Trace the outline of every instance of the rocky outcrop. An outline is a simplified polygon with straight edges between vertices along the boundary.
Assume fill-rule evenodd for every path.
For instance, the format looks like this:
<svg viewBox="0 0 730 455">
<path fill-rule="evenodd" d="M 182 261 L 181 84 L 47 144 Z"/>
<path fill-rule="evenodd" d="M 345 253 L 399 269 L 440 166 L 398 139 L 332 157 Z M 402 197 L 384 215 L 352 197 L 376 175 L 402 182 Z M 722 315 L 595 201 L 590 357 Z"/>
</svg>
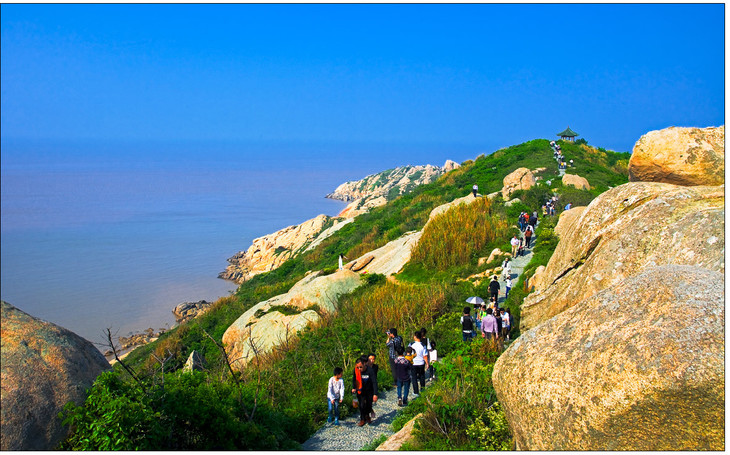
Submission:
<svg viewBox="0 0 730 455">
<path fill-rule="evenodd" d="M 492 378 L 499 402 L 503 405 L 518 450 L 563 451 L 583 450 L 604 451 L 724 450 L 724 278 L 721 273 L 694 266 L 671 265 L 652 268 L 609 287 L 521 335 L 496 361 Z"/>
<path fill-rule="evenodd" d="M 415 246 L 422 235 L 422 231 L 418 231 L 407 233 L 399 238 L 388 243 L 382 247 L 367 253 L 357 259 L 346 264 L 345 268 L 365 273 L 391 275 L 399 272 L 410 259 L 412 250 Z M 357 268 L 360 263 L 361 267 Z"/>
<path fill-rule="evenodd" d="M 680 185 L 722 185 L 724 181 L 724 126 L 713 128 L 687 128 L 673 127 L 648 133 L 640 138 L 635 145 L 629 163 L 629 182 L 645 181 L 670 183 Z"/>
<path fill-rule="evenodd" d="M 302 251 L 311 242 L 315 240 L 331 221 L 330 216 L 320 215 L 298 225 L 290 226 L 271 234 L 254 239 L 251 246 L 245 251 L 240 252 L 228 259 L 229 265 L 224 272 L 219 273 L 219 278 L 229 280 L 239 284 L 254 276 L 277 268 L 286 261 Z"/>
<path fill-rule="evenodd" d="M 319 313 L 334 313 L 339 296 L 351 292 L 362 283 L 360 274 L 347 270 L 342 270 L 333 274 L 324 276 L 319 272 L 309 274 L 297 283 L 285 294 L 279 295 L 255 305 L 238 318 L 224 333 L 222 341 L 235 369 L 240 369 L 254 357 L 256 352 L 264 354 L 272 350 L 272 348 L 286 342 L 292 336 L 312 322 L 319 320 Z"/>
<path fill-rule="evenodd" d="M 416 421 L 423 417 L 423 413 L 419 413 L 409 421 L 397 432 L 391 436 L 374 450 L 379 451 L 398 451 L 404 443 L 411 441 L 414 437 L 413 432 Z"/>
<path fill-rule="evenodd" d="M 580 189 L 590 190 L 590 186 L 588 181 L 583 177 L 573 174 L 569 174 L 565 173 L 562 178 L 562 183 L 567 186 L 569 185 L 574 187 Z"/>
<path fill-rule="evenodd" d="M 529 295 L 523 302 L 520 329 L 532 328 L 602 290 L 616 285 L 621 281 L 652 267 L 669 264 L 692 265 L 724 273 L 724 187 L 682 186 L 660 183 L 635 182 L 625 184 L 607 191 L 592 201 L 574 222 L 569 231 L 562 232 L 560 241 L 547 266 L 545 273 L 547 288 Z"/>
<path fill-rule="evenodd" d="M 351 203 L 337 216 L 349 218 L 368 212 L 372 208 L 385 205 L 387 201 L 411 191 L 416 186 L 433 182 L 443 174 L 459 167 L 457 163 L 447 159 L 443 167 L 430 165 L 416 166 L 406 166 L 388 170 L 375 174 L 370 175 L 361 180 L 346 182 L 337 187 L 333 193 L 327 194 L 327 198 L 342 200 Z"/>
<path fill-rule="evenodd" d="M 178 324 L 186 322 L 206 312 L 214 303 L 203 300 L 196 302 L 183 302 L 177 305 L 172 311 Z"/>
<path fill-rule="evenodd" d="M 342 228 L 354 221 L 354 218 L 349 218 L 343 220 L 335 219 L 334 224 L 330 227 L 322 231 L 317 237 L 305 250 L 305 252 L 315 249 L 318 246 L 325 240 L 331 236 Z"/>
<path fill-rule="evenodd" d="M 534 175 L 528 168 L 518 168 L 503 179 L 503 186 L 501 193 L 504 199 L 509 200 L 512 193 L 518 190 L 527 190 L 536 184 L 536 180 Z"/>
<path fill-rule="evenodd" d="M 195 350 L 193 350 L 189 356 L 183 368 L 183 372 L 202 371 L 205 369 L 205 360 L 202 354 Z"/>
<path fill-rule="evenodd" d="M 580 207 L 574 207 L 568 210 L 561 212 L 559 216 L 558 222 L 554 229 L 555 234 L 560 237 L 566 232 L 571 232 L 573 229 L 573 225 L 583 212 L 586 207 L 582 206 Z"/>
<path fill-rule="evenodd" d="M 470 204 L 480 199 L 481 195 L 475 198 L 472 194 L 455 199 L 450 202 L 441 205 L 436 207 L 430 212 L 429 217 L 429 222 L 437 216 L 460 204 Z"/>
<path fill-rule="evenodd" d="M 70 401 L 80 404 L 86 399 L 86 391 L 101 372 L 111 368 L 99 351 L 88 341 L 68 330 L 51 323 L 35 318 L 3 301 L 1 313 L 0 338 L 2 345 L 0 350 L 1 386 L 1 450 L 51 450 L 67 436 L 68 428 L 64 426 L 58 416 L 64 405 Z"/>
</svg>

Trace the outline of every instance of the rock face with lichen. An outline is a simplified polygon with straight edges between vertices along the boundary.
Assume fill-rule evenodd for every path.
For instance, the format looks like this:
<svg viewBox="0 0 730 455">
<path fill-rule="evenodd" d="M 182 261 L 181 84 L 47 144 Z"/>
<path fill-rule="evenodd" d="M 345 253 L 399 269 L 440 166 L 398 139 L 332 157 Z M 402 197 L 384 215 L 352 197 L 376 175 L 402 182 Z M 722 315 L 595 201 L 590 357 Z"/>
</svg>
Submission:
<svg viewBox="0 0 730 455">
<path fill-rule="evenodd" d="M 629 181 L 646 181 L 670 183 L 680 185 L 720 185 L 724 183 L 724 125 L 716 128 L 687 128 L 673 127 L 648 133 L 640 138 L 635 145 L 629 164 Z"/>
<path fill-rule="evenodd" d="M 653 268 L 623 280 L 586 299 L 521 335 L 497 360 L 493 374 L 493 381 L 499 402 L 503 405 L 518 450 L 626 450 L 641 451 L 724 450 L 724 278 L 721 273 L 694 266 L 667 265 Z"/>
<path fill-rule="evenodd" d="M 503 187 L 501 191 L 502 195 L 505 200 L 509 200 L 512 193 L 518 190 L 527 190 L 536 184 L 536 179 L 533 173 L 528 168 L 518 168 L 503 179 Z"/>
<path fill-rule="evenodd" d="M 238 370 L 253 359 L 256 353 L 264 354 L 272 350 L 274 346 L 283 344 L 310 323 L 319 320 L 320 313 L 329 314 L 335 312 L 339 296 L 351 292 L 362 283 L 360 274 L 347 270 L 341 270 L 333 274 L 324 276 L 321 272 L 311 273 L 298 282 L 285 294 L 279 295 L 257 304 L 244 313 L 225 331 L 222 340 L 233 367 Z"/>
<path fill-rule="evenodd" d="M 569 185 L 574 187 L 580 189 L 590 190 L 590 186 L 586 178 L 573 174 L 569 174 L 565 173 L 562 178 L 562 183 L 567 186 Z"/>
<path fill-rule="evenodd" d="M 651 267 L 669 264 L 692 265 L 724 273 L 724 187 L 689 187 L 660 183 L 636 182 L 625 184 L 607 191 L 592 201 L 573 223 L 570 231 L 562 233 L 559 243 L 546 268 L 544 279 L 547 287 L 528 296 L 522 306 L 520 326 L 522 330 L 532 328 L 587 298 Z"/>
<path fill-rule="evenodd" d="M 110 369 L 110 365 L 92 343 L 66 329 L 31 316 L 3 301 L 1 314 L 0 337 L 2 345 L 0 350 L 1 384 L 1 450 L 52 450 L 64 439 L 69 430 L 57 416 L 69 400 L 81 405 L 85 399 L 87 390 L 101 372 Z"/>
</svg>

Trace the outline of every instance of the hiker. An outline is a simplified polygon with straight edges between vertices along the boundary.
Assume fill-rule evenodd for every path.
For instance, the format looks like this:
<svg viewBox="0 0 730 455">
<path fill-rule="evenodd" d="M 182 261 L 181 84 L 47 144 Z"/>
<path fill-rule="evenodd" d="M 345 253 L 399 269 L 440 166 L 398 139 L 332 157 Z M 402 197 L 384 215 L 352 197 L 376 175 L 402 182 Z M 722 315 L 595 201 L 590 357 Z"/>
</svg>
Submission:
<svg viewBox="0 0 730 455">
<path fill-rule="evenodd" d="M 373 403 L 377 402 L 377 377 L 372 368 L 367 365 L 368 361 L 368 357 L 364 355 L 357 359 L 352 381 L 353 405 L 359 408 L 360 414 L 360 420 L 356 426 L 362 426 L 372 421 L 370 415 Z"/>
<path fill-rule="evenodd" d="M 538 216 L 536 211 L 535 211 L 529 219 L 529 225 L 532 226 L 533 230 L 535 228 L 538 220 Z"/>
<path fill-rule="evenodd" d="M 462 316 L 460 320 L 462 327 L 462 334 L 464 342 L 471 341 L 474 335 L 474 323 L 470 315 L 471 308 L 467 307 L 464 307 Z"/>
<path fill-rule="evenodd" d="M 413 337 L 414 341 L 411 345 L 415 353 L 413 360 L 412 380 L 414 395 L 418 396 L 420 391 L 419 386 L 419 382 L 421 388 L 425 388 L 425 369 L 429 367 L 428 352 L 422 341 L 422 339 L 420 331 L 415 331 Z"/>
<path fill-rule="evenodd" d="M 415 356 L 415 352 L 411 346 L 410 345 L 406 347 L 404 357 L 408 360 L 411 365 L 413 364 L 413 360 Z"/>
<path fill-rule="evenodd" d="M 509 323 L 509 328 L 507 332 L 507 338 L 509 341 L 512 327 L 514 327 L 514 320 L 512 315 L 508 308 L 505 311 L 507 315 L 507 319 Z"/>
<path fill-rule="evenodd" d="M 505 299 L 507 299 L 507 298 L 512 286 L 512 281 L 510 276 L 507 276 L 505 279 Z"/>
<path fill-rule="evenodd" d="M 530 247 L 532 237 L 533 233 L 532 226 L 527 225 L 529 226 L 525 229 L 524 235 L 525 239 L 525 247 L 528 248 Z"/>
<path fill-rule="evenodd" d="M 500 338 L 501 336 L 502 323 L 501 314 L 501 309 L 497 308 L 496 307 L 493 311 L 493 315 L 495 318 L 497 325 L 497 329 L 495 335 L 496 338 Z"/>
<path fill-rule="evenodd" d="M 343 258 L 347 260 L 350 260 L 343 254 L 339 254 L 338 263 L 339 261 L 339 270 L 343 270 Z"/>
<path fill-rule="evenodd" d="M 518 249 L 520 245 L 520 240 L 517 235 L 516 233 L 513 238 L 510 242 L 510 243 L 512 247 L 512 256 L 515 257 L 517 256 Z"/>
<path fill-rule="evenodd" d="M 403 339 L 397 333 L 397 328 L 392 328 L 385 333 L 388 337 L 386 344 L 388 348 L 389 358 L 389 363 L 391 371 L 393 378 L 393 384 L 396 385 L 397 381 L 397 377 L 395 365 L 395 360 L 397 356 L 397 346 L 403 347 Z"/>
<path fill-rule="evenodd" d="M 421 339 L 425 341 L 425 347 L 427 351 L 429 361 L 428 366 L 425 372 L 425 378 L 427 382 L 432 382 L 435 378 L 435 374 L 434 367 L 433 363 L 435 355 L 434 353 L 435 349 L 435 342 L 432 341 L 426 336 L 427 332 L 426 328 L 421 328 L 420 332 L 421 334 Z"/>
<path fill-rule="evenodd" d="M 477 196 L 478 190 L 478 185 L 476 184 L 474 184 L 472 189 L 473 195 L 476 199 Z"/>
<path fill-rule="evenodd" d="M 379 370 L 379 366 L 373 362 L 375 362 L 376 355 L 372 353 L 367 356 L 369 357 L 368 358 L 367 365 L 372 368 L 376 378 Z M 371 410 L 370 415 L 369 415 L 371 419 L 375 419 L 376 418 L 376 414 L 374 410 L 375 409 Z M 377 393 L 377 389 L 375 392 Z"/>
<path fill-rule="evenodd" d="M 511 277 L 511 265 L 510 260 L 511 259 L 507 258 L 503 261 L 502 268 L 502 273 L 503 277 L 507 278 Z"/>
<path fill-rule="evenodd" d="M 403 406 L 407 405 L 411 381 L 412 364 L 404 357 L 404 347 L 401 345 L 396 348 L 396 354 L 397 356 L 395 360 L 397 384 L 398 406 Z"/>
<path fill-rule="evenodd" d="M 493 311 L 491 308 L 487 308 L 487 313 L 482 322 L 482 338 L 489 339 L 495 337 L 497 330 L 497 323 L 495 318 L 493 315 Z"/>
<path fill-rule="evenodd" d="M 344 392 L 343 369 L 340 367 L 334 367 L 334 375 L 329 379 L 327 396 L 328 400 L 328 417 L 327 422 L 332 423 L 334 415 L 334 425 L 339 425 L 339 415 L 340 417 L 339 406 L 343 402 Z"/>
<path fill-rule="evenodd" d="M 525 211 L 521 212 L 518 218 L 518 223 L 520 231 L 523 231 L 524 229 L 524 212 Z"/>
<path fill-rule="evenodd" d="M 564 211 L 565 210 L 566 211 L 571 209 L 572 208 L 572 204 L 570 203 L 568 203 L 565 207 Z"/>
<path fill-rule="evenodd" d="M 495 300 L 495 305 L 498 300 L 498 296 L 500 288 L 500 284 L 499 284 L 497 275 L 494 275 L 492 280 L 489 284 L 489 289 L 491 297 Z"/>
<path fill-rule="evenodd" d="M 502 337 L 504 340 L 508 340 L 511 327 L 509 315 L 504 309 L 500 309 L 501 315 L 502 330 L 501 328 Z"/>
<path fill-rule="evenodd" d="M 486 303 L 483 303 L 478 313 L 474 314 L 478 322 L 479 326 L 479 327 L 478 331 L 481 332 L 481 322 L 483 318 L 487 313 L 486 314 L 487 307 Z"/>
</svg>

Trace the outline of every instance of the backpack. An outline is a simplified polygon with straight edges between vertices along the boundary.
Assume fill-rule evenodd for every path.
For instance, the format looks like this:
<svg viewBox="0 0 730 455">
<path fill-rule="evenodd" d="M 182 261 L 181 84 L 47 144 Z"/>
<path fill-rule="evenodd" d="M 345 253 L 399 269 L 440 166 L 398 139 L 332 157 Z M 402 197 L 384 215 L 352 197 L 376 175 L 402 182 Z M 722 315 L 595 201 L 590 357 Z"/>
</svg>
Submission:
<svg viewBox="0 0 730 455">
<path fill-rule="evenodd" d="M 463 316 L 462 317 L 462 330 L 465 331 L 473 331 L 474 327 L 473 322 L 471 318 L 471 316 L 467 315 Z"/>
</svg>

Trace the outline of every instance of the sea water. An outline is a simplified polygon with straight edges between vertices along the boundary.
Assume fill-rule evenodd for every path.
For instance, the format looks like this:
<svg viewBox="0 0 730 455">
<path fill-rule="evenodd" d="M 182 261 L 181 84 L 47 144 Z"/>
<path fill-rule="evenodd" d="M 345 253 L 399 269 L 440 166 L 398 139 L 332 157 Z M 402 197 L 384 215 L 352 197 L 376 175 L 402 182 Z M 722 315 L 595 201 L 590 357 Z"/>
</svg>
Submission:
<svg viewBox="0 0 730 455">
<path fill-rule="evenodd" d="M 1 210 L 1 299 L 36 317 L 58 324 L 96 343 L 103 343 L 106 327 L 121 336 L 151 328 L 168 328 L 175 324 L 171 310 L 182 301 L 214 300 L 235 291 L 236 285 L 216 277 L 227 265 L 226 259 L 241 250 L 245 250 L 255 238 L 304 221 L 320 214 L 336 215 L 346 204 L 323 198 L 344 181 L 358 179 L 372 173 L 405 164 L 442 164 L 449 157 L 449 150 L 412 148 L 395 153 L 387 148 L 303 145 L 68 143 L 61 144 L 4 140 L 2 145 Z"/>
</svg>

